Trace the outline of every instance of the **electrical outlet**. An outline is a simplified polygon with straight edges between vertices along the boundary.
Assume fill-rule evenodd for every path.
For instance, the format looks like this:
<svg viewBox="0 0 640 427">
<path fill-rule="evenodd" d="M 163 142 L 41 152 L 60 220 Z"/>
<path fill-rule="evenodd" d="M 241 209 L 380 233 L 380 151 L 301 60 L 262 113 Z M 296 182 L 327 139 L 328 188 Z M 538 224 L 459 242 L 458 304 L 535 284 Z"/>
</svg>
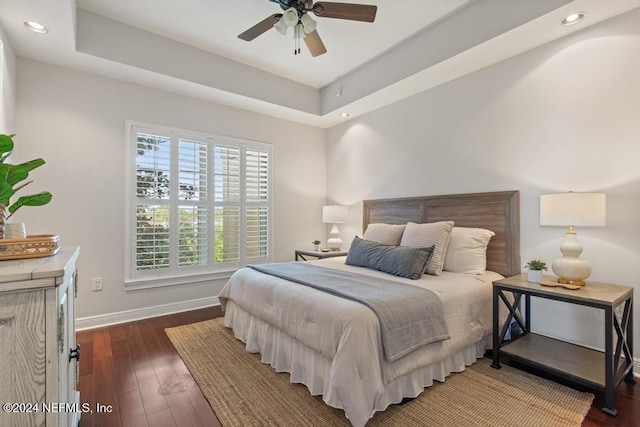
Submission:
<svg viewBox="0 0 640 427">
<path fill-rule="evenodd" d="M 103 286 L 103 281 L 102 277 L 92 278 L 92 290 L 95 291 L 101 291 Z"/>
</svg>

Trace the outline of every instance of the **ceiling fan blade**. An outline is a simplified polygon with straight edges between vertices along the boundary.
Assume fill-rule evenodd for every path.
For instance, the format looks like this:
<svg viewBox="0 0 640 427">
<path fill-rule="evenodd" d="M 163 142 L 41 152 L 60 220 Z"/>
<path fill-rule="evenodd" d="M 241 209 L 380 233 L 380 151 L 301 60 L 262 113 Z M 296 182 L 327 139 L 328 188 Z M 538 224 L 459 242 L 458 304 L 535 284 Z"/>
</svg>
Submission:
<svg viewBox="0 0 640 427">
<path fill-rule="evenodd" d="M 335 18 L 368 22 L 374 22 L 377 11 L 377 6 L 373 5 L 368 5 L 344 3 L 324 2 L 316 2 L 313 6 L 313 13 L 319 17 Z"/>
<path fill-rule="evenodd" d="M 256 38 L 264 33 L 273 27 L 279 20 L 283 15 L 281 14 L 273 14 L 257 24 L 237 36 L 239 38 L 246 41 L 250 41 Z"/>
<path fill-rule="evenodd" d="M 326 48 L 323 43 L 316 29 L 314 31 L 308 34 L 303 38 L 312 56 L 315 57 L 323 54 L 327 52 Z"/>
</svg>

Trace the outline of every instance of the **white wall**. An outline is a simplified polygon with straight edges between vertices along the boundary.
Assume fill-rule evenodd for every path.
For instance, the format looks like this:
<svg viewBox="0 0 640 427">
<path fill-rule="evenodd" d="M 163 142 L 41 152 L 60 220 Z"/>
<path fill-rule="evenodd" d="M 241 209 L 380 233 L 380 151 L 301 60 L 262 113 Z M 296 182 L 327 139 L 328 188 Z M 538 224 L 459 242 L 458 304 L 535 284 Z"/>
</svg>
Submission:
<svg viewBox="0 0 640 427">
<path fill-rule="evenodd" d="M 14 129 L 15 93 L 16 75 L 16 59 L 15 54 L 6 36 L 0 26 L 0 48 L 2 51 L 0 55 L 0 133 L 7 134 L 13 133 Z"/>
<path fill-rule="evenodd" d="M 593 269 L 592 280 L 633 286 L 640 291 L 639 265 L 640 257 L 640 69 L 640 9 L 413 97 L 328 130 L 327 137 L 327 199 L 350 205 L 350 223 L 342 227 L 345 242 L 362 229 L 362 199 L 508 190 L 521 190 L 521 254 L 523 263 L 537 257 L 549 263 L 560 254 L 558 248 L 564 233 L 564 229 L 539 226 L 539 195 L 571 190 L 607 193 L 607 227 L 578 229 L 578 235 L 584 247 L 583 257 L 591 262 Z M 557 303 L 537 303 L 533 315 L 534 328 L 541 332 L 604 349 L 603 312 Z M 640 348 L 640 328 L 634 328 L 635 354 Z M 639 319 L 640 310 L 636 304 L 634 316 Z"/>
<path fill-rule="evenodd" d="M 49 190 L 53 195 L 53 201 L 45 207 L 21 208 L 14 221 L 26 223 L 29 234 L 59 234 L 64 245 L 80 245 L 79 274 L 78 317 L 83 318 L 216 296 L 225 281 L 125 292 L 123 287 L 124 275 L 124 201 L 125 119 L 272 143 L 274 147 L 274 261 L 292 260 L 295 248 L 308 247 L 314 238 L 324 238 L 325 231 L 321 219 L 321 208 L 325 200 L 325 130 L 318 129 L 144 87 L 20 58 L 18 64 L 16 148 L 12 157 L 14 162 L 41 157 L 48 163 L 32 173 L 31 191 Z M 91 292 L 92 277 L 103 277 L 104 291 Z"/>
</svg>

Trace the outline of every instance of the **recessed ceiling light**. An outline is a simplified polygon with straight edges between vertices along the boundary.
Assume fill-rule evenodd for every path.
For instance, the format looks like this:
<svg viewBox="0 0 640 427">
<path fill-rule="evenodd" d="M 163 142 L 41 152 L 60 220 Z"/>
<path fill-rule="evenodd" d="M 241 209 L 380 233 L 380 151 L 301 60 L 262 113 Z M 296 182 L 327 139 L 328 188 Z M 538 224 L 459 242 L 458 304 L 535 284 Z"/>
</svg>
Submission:
<svg viewBox="0 0 640 427">
<path fill-rule="evenodd" d="M 40 34 L 44 34 L 48 33 L 48 29 L 44 26 L 43 25 L 33 21 L 25 21 L 23 24 L 26 28 L 32 31 Z"/>
<path fill-rule="evenodd" d="M 585 18 L 586 14 L 583 12 L 577 12 L 569 15 L 565 18 L 562 20 L 561 25 L 566 26 L 568 26 L 576 24 L 580 22 Z"/>
<path fill-rule="evenodd" d="M 343 112 L 338 115 L 341 117 L 348 117 L 351 115 L 347 112 Z"/>
</svg>

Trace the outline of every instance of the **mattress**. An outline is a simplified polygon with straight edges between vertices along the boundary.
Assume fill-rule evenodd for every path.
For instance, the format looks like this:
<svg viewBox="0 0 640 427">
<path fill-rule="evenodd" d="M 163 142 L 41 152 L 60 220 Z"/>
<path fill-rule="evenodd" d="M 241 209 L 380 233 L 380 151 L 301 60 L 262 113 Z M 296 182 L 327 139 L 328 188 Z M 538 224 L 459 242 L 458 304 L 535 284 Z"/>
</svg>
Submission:
<svg viewBox="0 0 640 427">
<path fill-rule="evenodd" d="M 354 427 L 363 426 L 373 414 L 406 397 L 416 397 L 435 380 L 442 381 L 452 372 L 459 372 L 479 358 L 491 344 L 492 282 L 501 279 L 501 275 L 491 272 L 481 275 L 473 275 L 444 272 L 439 276 L 424 275 L 422 279 L 414 280 L 400 278 L 369 269 L 344 265 L 344 257 L 336 257 L 312 262 L 320 266 L 390 279 L 414 286 L 424 287 L 436 293 L 442 301 L 451 339 L 429 344 L 393 362 L 386 361 L 383 354 L 377 317 L 370 309 L 356 302 L 344 299 L 247 268 L 237 271 L 222 290 L 219 296 L 225 312 L 225 325 L 233 329 L 236 337 L 246 343 L 247 352 L 261 353 L 262 361 L 269 364 L 277 370 L 290 372 L 292 382 L 305 384 L 312 395 L 321 395 L 326 404 L 343 410 Z"/>
</svg>

